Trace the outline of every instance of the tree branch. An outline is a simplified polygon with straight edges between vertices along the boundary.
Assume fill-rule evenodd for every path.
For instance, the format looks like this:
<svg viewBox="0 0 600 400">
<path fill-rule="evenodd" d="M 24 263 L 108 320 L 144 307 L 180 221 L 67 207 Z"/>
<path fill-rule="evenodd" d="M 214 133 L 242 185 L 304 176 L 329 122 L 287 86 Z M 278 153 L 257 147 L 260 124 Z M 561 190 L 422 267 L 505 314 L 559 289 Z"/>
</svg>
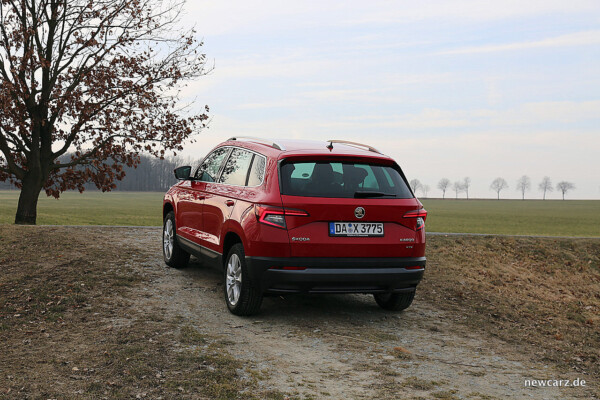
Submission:
<svg viewBox="0 0 600 400">
<path fill-rule="evenodd" d="M 0 132 L 0 150 L 3 153 L 7 163 L 8 171 L 13 174 L 19 179 L 23 179 L 25 175 L 25 171 L 16 164 L 12 156 L 10 149 L 6 140 L 4 136 Z"/>
<path fill-rule="evenodd" d="M 108 143 L 114 139 L 118 137 L 127 137 L 127 135 L 118 134 L 114 134 L 109 136 L 100 142 L 89 151 L 78 158 L 68 163 L 64 164 L 53 164 L 51 168 L 53 170 L 61 169 L 70 167 L 82 164 L 88 159 L 96 154 L 103 147 Z"/>
</svg>

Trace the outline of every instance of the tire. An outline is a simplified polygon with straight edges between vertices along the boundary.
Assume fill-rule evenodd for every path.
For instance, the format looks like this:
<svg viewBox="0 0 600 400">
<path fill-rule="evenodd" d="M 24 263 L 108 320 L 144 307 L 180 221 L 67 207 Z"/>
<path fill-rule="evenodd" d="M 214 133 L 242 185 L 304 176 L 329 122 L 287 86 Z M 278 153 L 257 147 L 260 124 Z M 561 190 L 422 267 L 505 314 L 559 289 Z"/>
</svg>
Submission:
<svg viewBox="0 0 600 400">
<path fill-rule="evenodd" d="M 180 247 L 177 241 L 176 231 L 175 216 L 171 210 L 166 216 L 164 220 L 162 237 L 163 239 L 163 255 L 165 263 L 170 267 L 179 268 L 185 268 L 189 262 L 190 254 L 188 253 Z"/>
<path fill-rule="evenodd" d="M 415 295 L 415 291 L 407 293 L 390 293 L 374 294 L 375 300 L 380 307 L 386 310 L 397 311 L 401 311 L 406 309 L 411 305 Z"/>
<path fill-rule="evenodd" d="M 262 303 L 263 295 L 260 290 L 250 278 L 245 259 L 245 254 L 242 244 L 239 243 L 232 246 L 227 256 L 224 268 L 224 279 L 225 277 L 224 291 L 225 301 L 231 313 L 240 316 L 247 316 L 255 314 L 258 312 Z"/>
</svg>

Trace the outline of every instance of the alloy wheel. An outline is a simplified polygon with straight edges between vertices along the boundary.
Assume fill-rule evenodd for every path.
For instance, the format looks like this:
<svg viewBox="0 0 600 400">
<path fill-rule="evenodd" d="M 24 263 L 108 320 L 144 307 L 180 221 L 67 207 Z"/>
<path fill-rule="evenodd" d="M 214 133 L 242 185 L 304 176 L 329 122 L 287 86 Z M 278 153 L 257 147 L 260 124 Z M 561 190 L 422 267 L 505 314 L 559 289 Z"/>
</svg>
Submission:
<svg viewBox="0 0 600 400">
<path fill-rule="evenodd" d="M 228 300 L 231 306 L 235 306 L 239 300 L 241 292 L 242 276 L 242 271 L 241 262 L 237 254 L 232 254 L 228 261 L 226 275 L 226 284 L 227 294 Z"/>
<path fill-rule="evenodd" d="M 163 235 L 163 248 L 166 259 L 170 259 L 173 251 L 174 243 L 173 224 L 171 220 L 172 219 L 168 219 L 165 224 Z"/>
</svg>

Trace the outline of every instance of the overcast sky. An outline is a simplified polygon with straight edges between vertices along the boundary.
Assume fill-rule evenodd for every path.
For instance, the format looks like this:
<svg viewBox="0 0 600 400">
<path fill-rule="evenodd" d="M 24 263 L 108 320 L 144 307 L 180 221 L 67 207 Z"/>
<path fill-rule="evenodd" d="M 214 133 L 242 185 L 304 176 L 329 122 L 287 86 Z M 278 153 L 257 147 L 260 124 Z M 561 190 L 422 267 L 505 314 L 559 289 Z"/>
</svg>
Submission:
<svg viewBox="0 0 600 400">
<path fill-rule="evenodd" d="M 222 0 L 216 1 L 188 1 L 183 25 L 195 25 L 210 61 L 216 64 L 212 73 L 187 86 L 183 94 L 194 97 L 199 107 L 208 104 L 211 109 L 211 126 L 197 137 L 197 143 L 186 146 L 185 155 L 199 158 L 222 140 L 235 135 L 325 140 L 333 138 L 358 141 L 374 145 L 398 161 L 409 179 L 416 178 L 432 187 L 428 196 L 442 196 L 436 185 L 443 176 L 453 181 L 469 176 L 472 181 L 471 197 L 494 197 L 489 187 L 495 177 L 504 177 L 510 186 L 501 197 L 519 197 L 515 183 L 521 175 L 531 176 L 533 186 L 527 197 L 542 198 L 536 186 L 545 174 L 555 183 L 567 179 L 577 186 L 568 198 L 600 198 L 600 0 L 529 0 L 417 1 L 237 1 Z M 550 198 L 560 198 L 555 191 Z"/>
</svg>

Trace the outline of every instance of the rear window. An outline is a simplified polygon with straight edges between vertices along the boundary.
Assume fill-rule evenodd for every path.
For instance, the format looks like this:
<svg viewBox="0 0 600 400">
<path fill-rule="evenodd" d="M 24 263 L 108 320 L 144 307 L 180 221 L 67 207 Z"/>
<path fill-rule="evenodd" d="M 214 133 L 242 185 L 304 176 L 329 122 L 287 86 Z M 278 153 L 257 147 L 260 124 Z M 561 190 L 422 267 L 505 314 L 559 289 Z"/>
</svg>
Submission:
<svg viewBox="0 0 600 400">
<path fill-rule="evenodd" d="M 282 184 L 282 193 L 286 195 L 314 197 L 355 198 L 414 198 L 399 171 L 390 166 L 362 163 L 340 162 L 288 162 L 281 165 L 280 171 Z"/>
</svg>

